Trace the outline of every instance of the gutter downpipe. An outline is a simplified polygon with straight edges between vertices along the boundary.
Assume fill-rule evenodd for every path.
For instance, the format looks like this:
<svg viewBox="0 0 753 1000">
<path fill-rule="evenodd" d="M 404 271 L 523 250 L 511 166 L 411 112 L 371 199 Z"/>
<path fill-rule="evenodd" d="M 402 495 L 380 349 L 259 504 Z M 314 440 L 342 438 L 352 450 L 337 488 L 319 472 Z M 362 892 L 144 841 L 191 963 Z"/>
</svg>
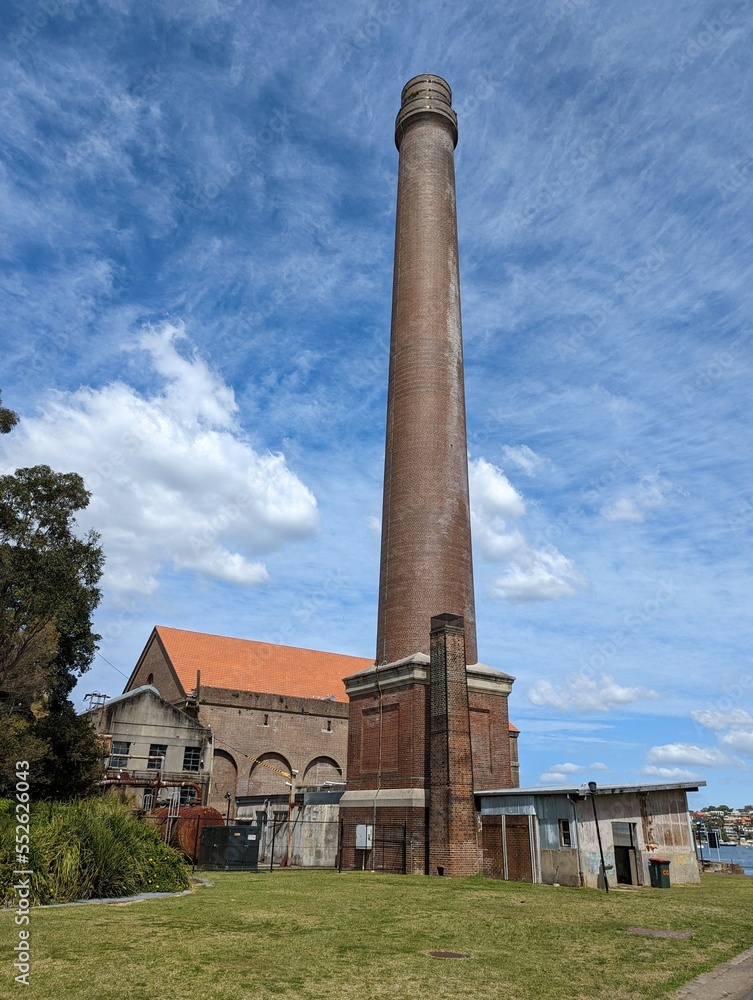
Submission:
<svg viewBox="0 0 753 1000">
<path fill-rule="evenodd" d="M 580 834 L 575 801 L 572 795 L 568 794 L 568 799 L 571 804 L 574 822 L 576 849 L 577 855 L 579 880 L 581 888 L 585 885 L 584 874 L 582 867 L 582 862 L 580 842 Z"/>
</svg>

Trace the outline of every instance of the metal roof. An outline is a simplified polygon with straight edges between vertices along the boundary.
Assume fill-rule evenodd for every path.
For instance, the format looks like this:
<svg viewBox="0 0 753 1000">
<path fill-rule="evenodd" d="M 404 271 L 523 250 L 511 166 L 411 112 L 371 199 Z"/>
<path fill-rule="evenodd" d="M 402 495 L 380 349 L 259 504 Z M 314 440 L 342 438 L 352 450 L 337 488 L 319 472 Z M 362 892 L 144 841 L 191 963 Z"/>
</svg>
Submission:
<svg viewBox="0 0 753 1000">
<path fill-rule="evenodd" d="M 474 795 L 479 796 L 523 796 L 576 795 L 584 797 L 590 794 L 587 782 L 577 786 L 539 786 L 523 788 L 512 788 L 488 790 L 475 790 Z M 706 786 L 705 780 L 651 784 L 629 784 L 597 785 L 596 794 L 601 795 L 675 790 L 696 791 Z"/>
<path fill-rule="evenodd" d="M 150 692 L 162 700 L 159 692 L 153 685 L 143 685 L 138 687 L 117 696 L 108 699 L 103 703 L 82 713 L 83 715 L 96 713 L 101 709 L 132 698 L 141 695 L 146 692 Z"/>
</svg>

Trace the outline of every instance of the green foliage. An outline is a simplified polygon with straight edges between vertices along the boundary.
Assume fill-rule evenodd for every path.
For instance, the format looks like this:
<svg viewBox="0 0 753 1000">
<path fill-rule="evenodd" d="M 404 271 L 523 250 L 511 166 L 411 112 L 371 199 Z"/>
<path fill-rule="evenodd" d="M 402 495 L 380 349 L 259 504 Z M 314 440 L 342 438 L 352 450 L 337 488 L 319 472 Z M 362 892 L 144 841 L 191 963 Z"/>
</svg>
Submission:
<svg viewBox="0 0 753 1000">
<path fill-rule="evenodd" d="M 2 397 L 0 393 L 0 433 L 9 433 L 18 422 L 18 415 L 12 410 L 2 407 Z"/>
<path fill-rule="evenodd" d="M 32 808 L 30 837 L 31 845 L 28 867 L 33 871 L 32 888 L 34 905 L 97 898 L 112 898 L 146 892 L 179 891 L 189 887 L 188 874 L 181 853 L 165 845 L 157 828 L 133 816 L 126 806 L 109 796 L 82 801 L 66 803 L 41 803 Z M 15 825 L 14 803 L 9 800 L 0 800 L 0 897 L 6 905 L 14 900 L 13 884 Z"/>
<path fill-rule="evenodd" d="M 61 801 L 82 797 L 95 791 L 104 775 L 104 749 L 88 718 L 77 715 L 71 702 L 65 702 L 37 720 L 31 728 L 31 735 L 44 742 L 48 749 L 44 762 L 44 769 L 30 782 L 33 800 L 54 799 Z"/>
<path fill-rule="evenodd" d="M 104 774 L 104 749 L 87 717 L 77 716 L 70 702 L 65 702 L 54 710 L 32 719 L 17 714 L 0 719 L 0 795 L 12 795 L 16 781 L 16 762 L 22 760 L 28 763 L 28 780 L 33 801 L 48 799 L 64 800 L 81 797 L 96 791 Z"/>
<path fill-rule="evenodd" d="M 15 474 L 0 476 L 0 700 L 6 713 L 29 710 L 34 701 L 45 695 L 54 703 L 64 702 L 78 678 L 91 664 L 99 637 L 91 629 L 91 616 L 101 597 L 97 584 L 101 576 L 104 558 L 96 532 L 90 531 L 81 539 L 74 533 L 76 513 L 87 506 L 90 497 L 81 477 L 73 473 L 54 473 L 47 465 L 15 470 Z"/>
<path fill-rule="evenodd" d="M 0 794 L 8 794 L 15 783 L 15 760 L 28 760 L 33 798 L 64 799 L 89 794 L 103 774 L 103 755 L 91 725 L 76 715 L 68 696 L 78 678 L 91 664 L 99 637 L 92 631 L 91 616 L 101 597 L 98 586 L 104 559 L 97 534 L 91 531 L 79 538 L 75 531 L 75 514 L 87 506 L 90 496 L 81 477 L 73 473 L 56 473 L 46 466 L 37 466 L 0 477 Z"/>
</svg>

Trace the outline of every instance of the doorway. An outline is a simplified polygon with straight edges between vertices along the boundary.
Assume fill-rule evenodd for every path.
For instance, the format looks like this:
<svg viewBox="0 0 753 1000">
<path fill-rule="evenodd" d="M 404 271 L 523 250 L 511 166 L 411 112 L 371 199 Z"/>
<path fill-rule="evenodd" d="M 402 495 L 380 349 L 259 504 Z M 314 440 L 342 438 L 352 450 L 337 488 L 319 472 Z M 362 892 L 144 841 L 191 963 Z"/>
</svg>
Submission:
<svg viewBox="0 0 753 1000">
<path fill-rule="evenodd" d="M 615 876 L 618 884 L 629 885 L 639 885 L 636 842 L 636 824 L 627 822 L 612 822 L 612 829 L 615 863 Z"/>
</svg>

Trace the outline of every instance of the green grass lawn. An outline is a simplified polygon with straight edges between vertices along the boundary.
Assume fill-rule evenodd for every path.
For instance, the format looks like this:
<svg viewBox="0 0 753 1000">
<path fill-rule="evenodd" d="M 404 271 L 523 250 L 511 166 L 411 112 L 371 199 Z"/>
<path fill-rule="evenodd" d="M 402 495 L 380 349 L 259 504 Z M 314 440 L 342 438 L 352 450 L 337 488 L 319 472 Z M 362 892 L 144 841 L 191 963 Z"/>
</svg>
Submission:
<svg viewBox="0 0 753 1000">
<path fill-rule="evenodd" d="M 701 886 L 674 886 L 670 889 L 611 893 L 471 879 L 450 879 L 307 871 L 209 874 L 212 883 L 186 896 L 124 904 L 101 904 L 32 911 L 32 985 L 27 989 L 15 983 L 10 951 L 17 938 L 12 913 L 0 913 L 3 963 L 0 973 L 0 997 L 156 1000 L 229 1000 L 277 997 L 455 1000 L 487 998 L 583 998 L 588 1000 L 667 996 L 689 979 L 753 945 L 753 878 L 705 876 Z M 632 926 L 693 932 L 690 940 L 631 936 L 625 931 Z M 442 960 L 427 956 L 432 949 L 469 953 L 469 960 Z"/>
</svg>

